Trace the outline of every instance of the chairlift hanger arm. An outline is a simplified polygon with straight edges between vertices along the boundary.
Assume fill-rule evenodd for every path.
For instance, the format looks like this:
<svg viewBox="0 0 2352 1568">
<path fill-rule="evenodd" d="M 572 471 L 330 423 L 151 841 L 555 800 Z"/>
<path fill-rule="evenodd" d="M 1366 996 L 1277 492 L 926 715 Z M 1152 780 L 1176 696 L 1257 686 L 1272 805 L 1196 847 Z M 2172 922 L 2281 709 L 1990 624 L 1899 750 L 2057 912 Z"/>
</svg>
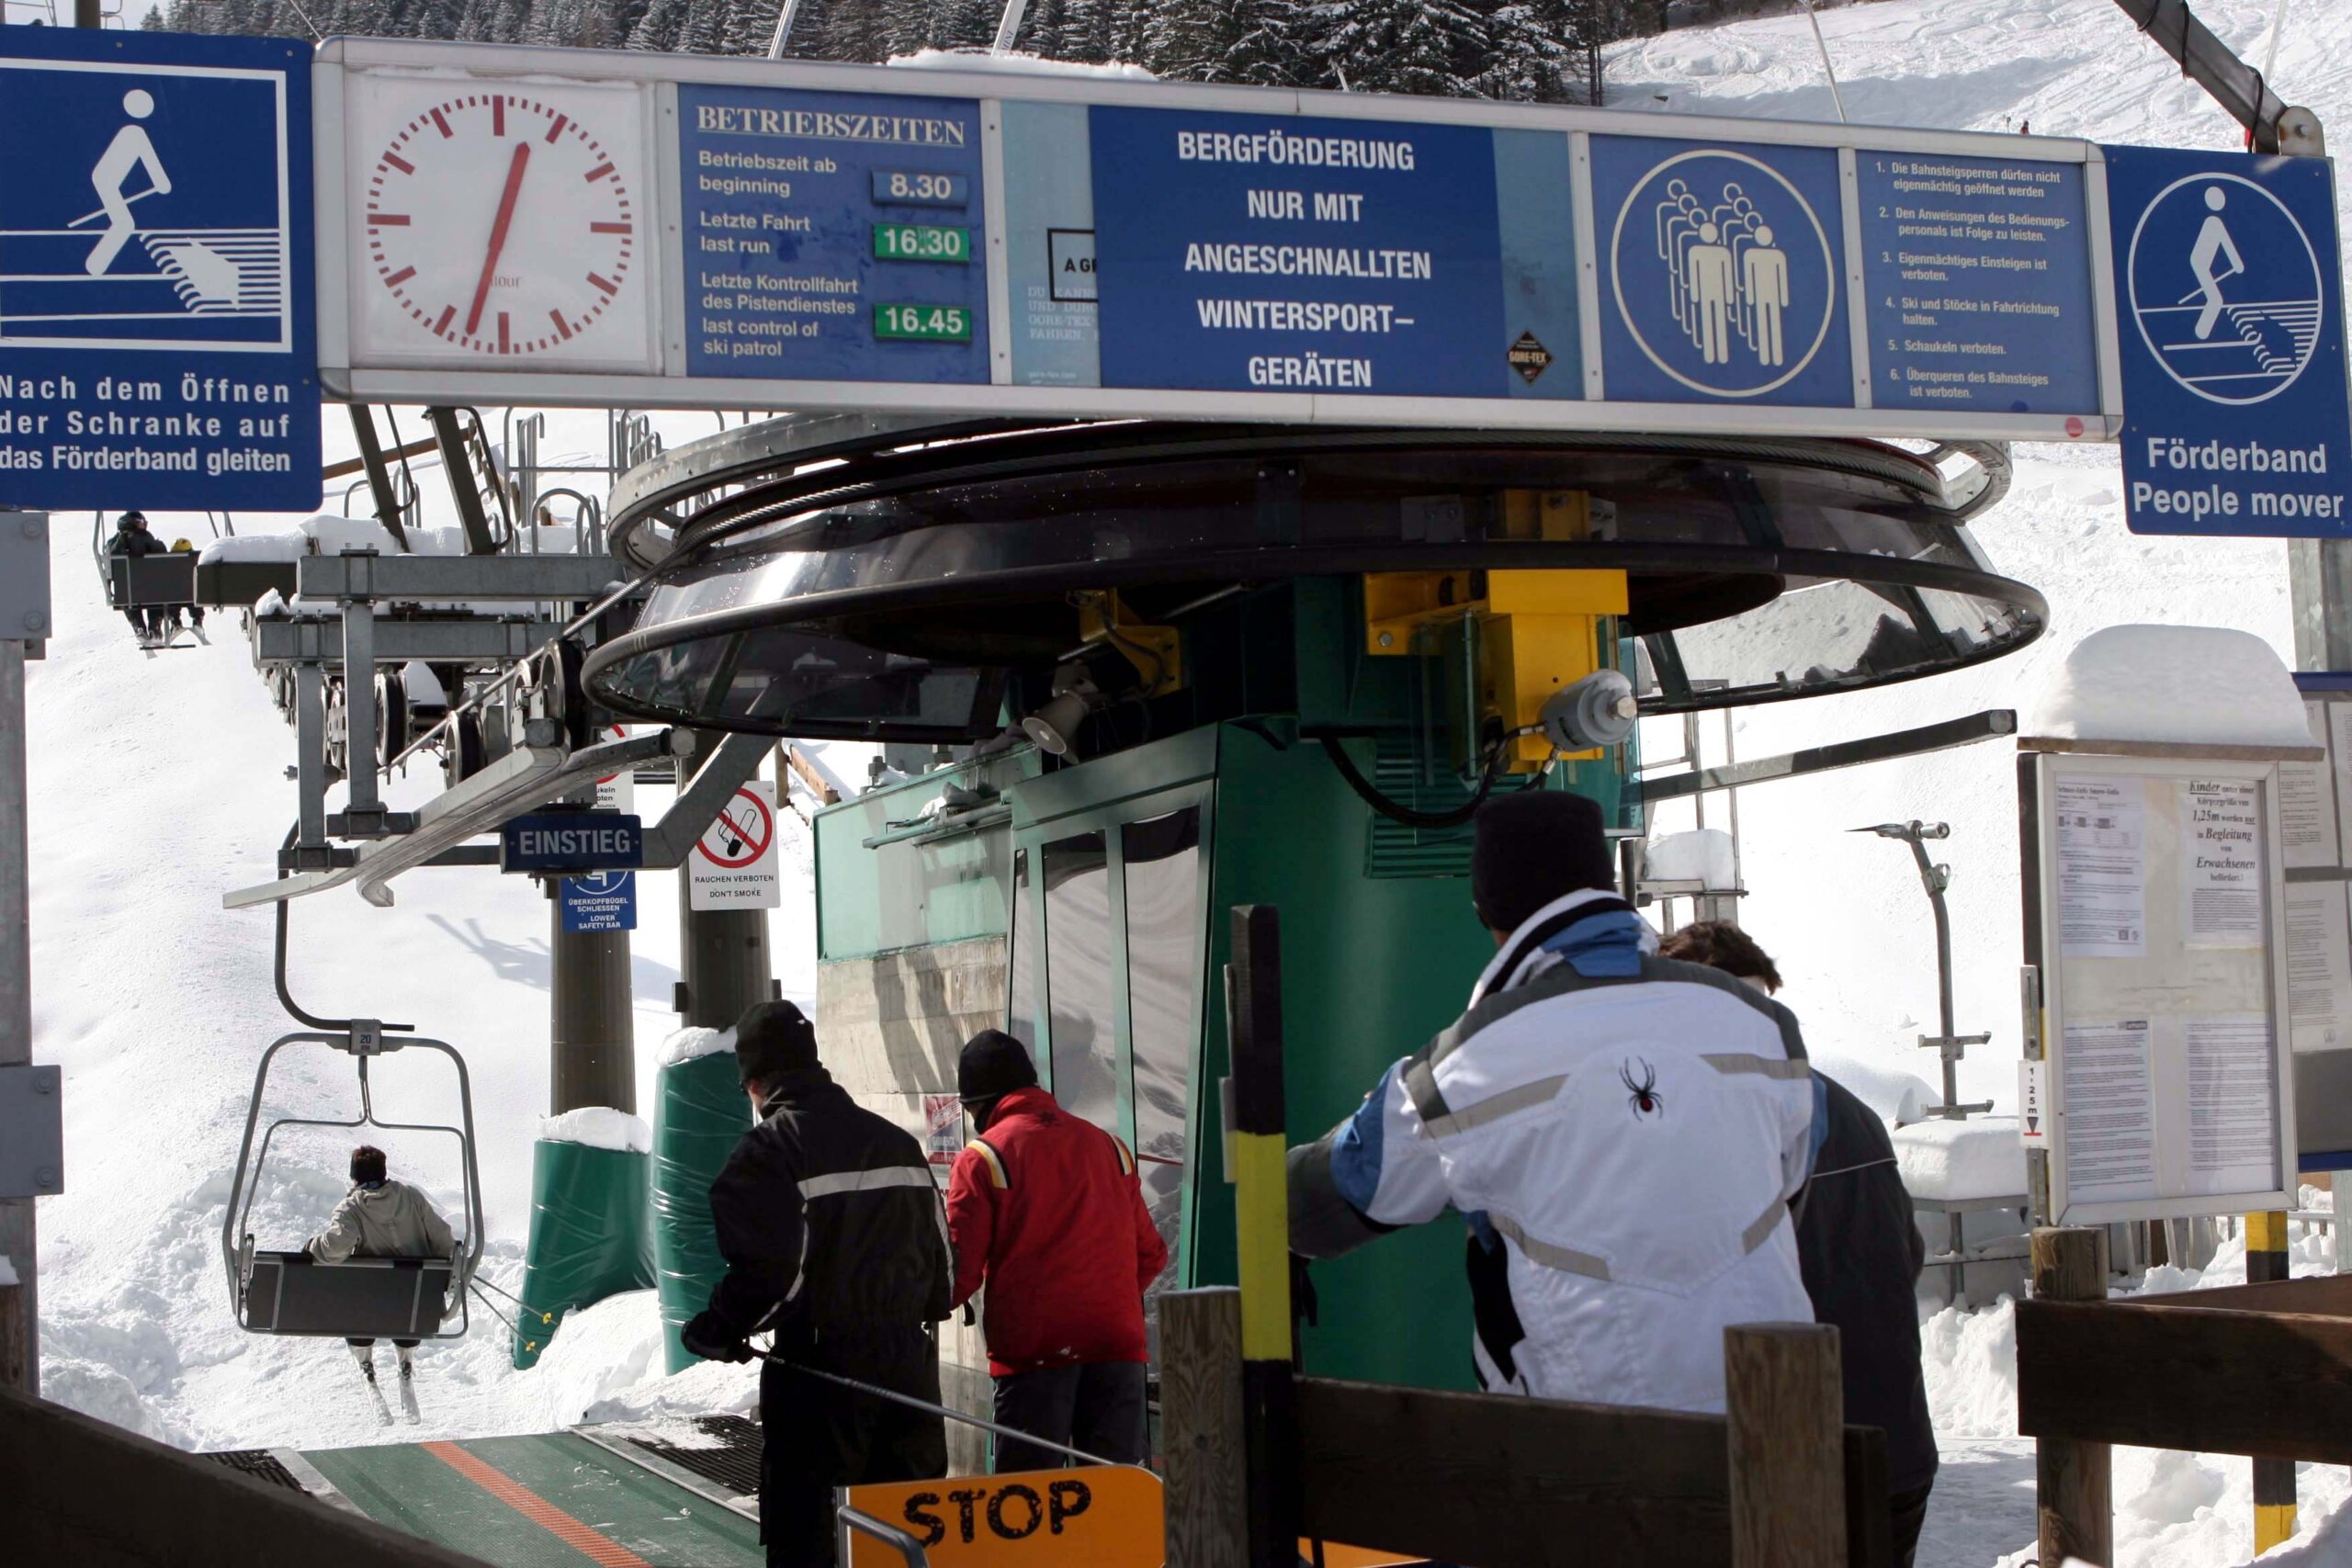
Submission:
<svg viewBox="0 0 2352 1568">
<path fill-rule="evenodd" d="M 2308 110 L 2290 107 L 2272 91 L 2263 73 L 2242 61 L 2192 13 L 2187 0 L 2114 0 L 2124 13 L 2245 130 L 2252 151 L 2318 155 L 2324 151 L 2319 122 Z"/>
</svg>

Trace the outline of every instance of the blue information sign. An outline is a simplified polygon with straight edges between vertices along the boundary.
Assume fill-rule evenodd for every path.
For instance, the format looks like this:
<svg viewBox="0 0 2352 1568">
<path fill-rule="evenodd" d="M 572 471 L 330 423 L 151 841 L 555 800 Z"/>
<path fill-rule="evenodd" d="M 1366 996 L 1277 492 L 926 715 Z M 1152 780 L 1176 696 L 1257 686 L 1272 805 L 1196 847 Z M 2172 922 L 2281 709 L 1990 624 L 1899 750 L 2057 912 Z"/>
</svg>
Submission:
<svg viewBox="0 0 2352 1568">
<path fill-rule="evenodd" d="M 2095 310 L 2082 173 L 2079 165 L 2035 161 L 1992 161 L 1865 150 L 1856 153 L 1873 406 L 2023 413 L 2089 413 L 2099 408 Z"/>
<path fill-rule="evenodd" d="M 1099 299 L 1101 386 L 1272 392 L 1503 397 L 1534 380 L 1514 367 L 1515 317 L 1506 310 L 1504 253 L 1497 206 L 1498 135 L 1483 128 L 1099 107 L 1090 110 L 1092 187 L 1091 243 L 1044 253 L 1091 265 Z M 1564 221 L 1525 258 L 1537 271 L 1529 289 L 1544 327 L 1517 362 L 1553 378 L 1547 390 L 1577 397 L 1570 233 Z M 1560 141 L 1556 208 L 1566 216 L 1565 138 Z"/>
<path fill-rule="evenodd" d="M 2125 413 L 2121 444 L 2128 525 L 2136 533 L 2352 537 L 2345 502 L 2352 465 L 2338 243 L 2330 164 L 2324 160 L 2106 147 Z"/>
<path fill-rule="evenodd" d="M 560 879 L 559 893 L 560 930 L 570 933 L 598 933 L 633 931 L 638 924 L 635 872 L 619 870 Z"/>
<path fill-rule="evenodd" d="M 1591 158 L 1606 392 L 1611 400 L 1852 406 L 1854 383 L 1843 277 L 1838 159 L 1833 149 L 1753 144 L 1718 145 L 1657 139 L 1594 136 Z"/>
<path fill-rule="evenodd" d="M 0 147 L 11 150 L 0 193 L 0 491 L 16 505 L 41 507 L 310 510 L 321 497 L 320 391 L 316 382 L 310 45 L 289 40 L 12 26 L 0 35 Z"/>
<path fill-rule="evenodd" d="M 503 872 L 574 874 L 643 866 L 642 824 L 639 816 L 607 812 L 572 811 L 536 813 L 511 818 L 501 829 L 501 868 Z"/>
<path fill-rule="evenodd" d="M 978 108 L 974 101 L 684 84 L 679 89 L 686 367 L 691 376 L 771 379 L 987 383 L 989 378 L 986 268 Z"/>
</svg>

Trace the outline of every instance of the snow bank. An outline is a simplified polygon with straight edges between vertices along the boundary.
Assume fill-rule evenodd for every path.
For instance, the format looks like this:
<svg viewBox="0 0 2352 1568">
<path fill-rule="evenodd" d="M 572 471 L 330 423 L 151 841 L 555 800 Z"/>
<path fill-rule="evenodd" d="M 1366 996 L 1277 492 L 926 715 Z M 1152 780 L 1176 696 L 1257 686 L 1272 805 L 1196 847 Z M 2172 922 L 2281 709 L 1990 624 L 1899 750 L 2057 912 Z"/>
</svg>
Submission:
<svg viewBox="0 0 2352 1568">
<path fill-rule="evenodd" d="M 2285 664 L 2267 642 L 2248 632 L 2226 627 L 2128 625 L 2105 627 L 2084 637 L 2043 687 L 2021 730 L 2023 737 L 2083 741 L 2135 741 L 2201 746 L 2310 748 L 2312 744 L 2301 700 Z"/>
<path fill-rule="evenodd" d="M 12 1262 L 6 1255 L 0 1253 L 0 1287 L 15 1286 L 20 1282 L 14 1269 Z"/>
<path fill-rule="evenodd" d="M 1815 1055 L 1812 1058 L 1815 1068 L 1848 1089 L 1894 1129 L 1923 1120 L 1930 1109 L 1942 1103 L 1940 1092 L 1922 1078 L 1898 1069 L 1890 1069 L 1851 1056 Z"/>
<path fill-rule="evenodd" d="M 1709 890 L 1731 890 L 1737 886 L 1735 843 L 1728 832 L 1715 829 L 1701 829 L 1662 835 L 1647 842 L 1643 858 L 1644 880 L 1697 882 Z"/>
<path fill-rule="evenodd" d="M 1947 1201 L 2024 1195 L 2027 1186 L 2024 1155 L 2016 1117 L 1981 1116 L 1963 1121 L 1931 1119 L 1897 1129 L 1892 1135 L 1904 1184 L 1915 1197 Z"/>
<path fill-rule="evenodd" d="M 1114 62 L 1101 64 L 1053 60 L 1017 51 L 1000 54 L 990 52 L 926 49 L 909 55 L 891 57 L 887 63 L 895 68 L 936 71 L 989 71 L 1013 74 L 1148 81 L 1157 79 L 1153 73 L 1139 65 Z"/>
<path fill-rule="evenodd" d="M 695 1027 L 677 1031 L 663 1042 L 657 1054 L 657 1064 L 662 1066 L 673 1066 L 724 1052 L 733 1053 L 736 1041 L 735 1032 L 732 1028 L 723 1031 Z"/>
<path fill-rule="evenodd" d="M 541 1141 L 566 1142 L 596 1148 L 624 1152 L 650 1153 L 651 1142 L 650 1125 L 642 1118 L 610 1108 L 585 1107 L 539 1120 L 537 1135 Z"/>
</svg>

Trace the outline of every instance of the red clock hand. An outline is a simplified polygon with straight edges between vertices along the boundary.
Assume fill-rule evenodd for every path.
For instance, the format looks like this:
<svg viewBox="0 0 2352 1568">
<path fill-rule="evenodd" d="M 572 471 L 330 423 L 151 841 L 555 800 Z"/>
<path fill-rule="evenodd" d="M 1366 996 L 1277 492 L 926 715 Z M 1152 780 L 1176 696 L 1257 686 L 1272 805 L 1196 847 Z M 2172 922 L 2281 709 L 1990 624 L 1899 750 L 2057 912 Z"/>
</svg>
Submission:
<svg viewBox="0 0 2352 1568">
<path fill-rule="evenodd" d="M 481 274 L 466 320 L 465 332 L 471 336 L 478 331 L 496 267 L 507 237 L 530 152 L 530 144 L 526 141 L 516 144 L 498 208 Z"/>
</svg>

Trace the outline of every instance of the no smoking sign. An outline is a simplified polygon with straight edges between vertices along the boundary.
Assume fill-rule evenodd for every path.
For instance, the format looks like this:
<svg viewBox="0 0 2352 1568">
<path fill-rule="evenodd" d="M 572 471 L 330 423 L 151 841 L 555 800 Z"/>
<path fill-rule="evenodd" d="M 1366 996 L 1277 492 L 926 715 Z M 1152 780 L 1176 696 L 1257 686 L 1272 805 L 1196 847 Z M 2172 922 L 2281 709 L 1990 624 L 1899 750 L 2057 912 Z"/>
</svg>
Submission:
<svg viewBox="0 0 2352 1568">
<path fill-rule="evenodd" d="M 774 784 L 755 779 L 738 789 L 702 834 L 688 859 L 690 908 L 697 910 L 778 908 L 781 902 L 781 880 L 776 853 L 776 816 Z"/>
</svg>

